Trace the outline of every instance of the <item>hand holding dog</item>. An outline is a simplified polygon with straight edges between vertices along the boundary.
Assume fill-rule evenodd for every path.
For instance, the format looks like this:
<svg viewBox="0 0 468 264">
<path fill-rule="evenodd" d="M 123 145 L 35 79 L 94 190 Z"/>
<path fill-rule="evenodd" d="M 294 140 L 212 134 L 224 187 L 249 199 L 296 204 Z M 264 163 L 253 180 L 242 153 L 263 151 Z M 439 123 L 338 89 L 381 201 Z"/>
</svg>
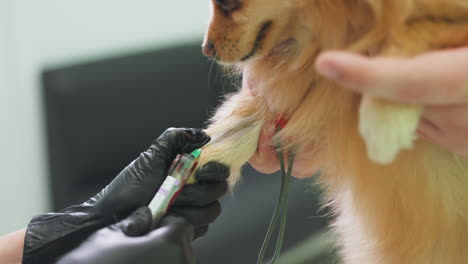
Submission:
<svg viewBox="0 0 468 264">
<path fill-rule="evenodd" d="M 401 58 L 368 58 L 344 52 L 325 52 L 316 60 L 316 68 L 322 75 L 335 81 L 344 88 L 357 92 L 386 99 L 397 102 L 418 104 L 424 106 L 424 113 L 417 132 L 422 138 L 460 155 L 468 157 L 468 47 L 458 49 L 428 53 L 411 59 Z"/>
<path fill-rule="evenodd" d="M 419 104 L 425 106 L 424 113 L 417 132 L 422 138 L 447 149 L 452 152 L 468 157 L 468 47 L 454 50 L 442 51 L 425 54 L 411 59 L 401 58 L 369 58 L 344 52 L 325 52 L 316 60 L 316 69 L 324 76 L 335 81 L 346 89 L 398 102 Z M 258 150 L 249 161 L 254 168 L 263 173 L 272 173 L 280 169 L 276 153 L 271 143 L 274 129 L 272 124 L 267 124 L 261 133 Z M 306 160 L 296 161 L 294 176 L 303 178 L 312 176 L 318 168 L 305 166 Z M 252 88 L 254 81 L 245 71 L 243 87 L 250 89 L 255 94 Z"/>
</svg>

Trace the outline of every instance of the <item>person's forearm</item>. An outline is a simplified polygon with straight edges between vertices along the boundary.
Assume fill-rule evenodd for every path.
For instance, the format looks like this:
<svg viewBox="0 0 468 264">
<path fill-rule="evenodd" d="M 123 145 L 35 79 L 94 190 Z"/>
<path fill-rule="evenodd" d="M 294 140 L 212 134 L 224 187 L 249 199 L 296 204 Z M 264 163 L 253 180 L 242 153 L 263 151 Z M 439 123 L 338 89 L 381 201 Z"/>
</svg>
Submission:
<svg viewBox="0 0 468 264">
<path fill-rule="evenodd" d="M 0 237 L 0 264 L 21 264 L 22 260 L 23 251 L 26 228 L 20 230 L 10 234 Z"/>
</svg>

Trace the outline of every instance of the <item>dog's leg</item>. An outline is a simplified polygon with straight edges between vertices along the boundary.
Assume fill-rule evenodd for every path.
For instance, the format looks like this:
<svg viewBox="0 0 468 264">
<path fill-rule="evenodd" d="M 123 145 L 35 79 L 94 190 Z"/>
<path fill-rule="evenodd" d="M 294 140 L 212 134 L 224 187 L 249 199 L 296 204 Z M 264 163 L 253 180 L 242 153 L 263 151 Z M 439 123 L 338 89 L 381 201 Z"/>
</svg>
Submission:
<svg viewBox="0 0 468 264">
<path fill-rule="evenodd" d="M 231 170 L 231 174 L 229 178 L 229 182 L 231 186 L 235 185 L 240 179 L 240 174 L 241 168 L 256 151 L 259 136 L 263 123 L 258 117 L 260 116 L 259 105 L 259 101 L 247 91 L 240 91 L 240 92 L 228 98 L 220 108 L 218 109 L 206 131 L 211 136 L 212 140 L 204 147 L 198 162 L 198 167 L 201 167 L 211 161 L 217 161 L 229 166 Z M 193 182 L 193 176 L 189 182 Z"/>
<path fill-rule="evenodd" d="M 411 148 L 413 142 L 417 136 L 416 132 L 423 109 L 421 106 L 397 103 L 367 95 L 363 95 L 361 101 L 359 112 L 359 131 L 365 143 L 369 159 L 380 164 L 388 164 L 394 161 L 398 154 L 401 150 Z M 404 52 L 394 49 L 388 48 L 382 55 L 389 56 L 395 54 L 401 56 Z M 359 51 L 359 45 L 353 48 Z"/>
<path fill-rule="evenodd" d="M 359 111 L 359 131 L 364 140 L 367 149 L 368 157 L 373 161 L 382 164 L 388 164 L 394 161 L 401 150 L 412 148 L 413 142 L 417 137 L 416 131 L 424 107 L 416 105 L 397 103 L 367 95 L 363 95 Z M 389 47 L 381 54 L 385 56 L 400 55 L 409 53 L 393 47 Z"/>
<path fill-rule="evenodd" d="M 360 107 L 360 111 L 359 130 L 365 141 L 369 157 L 373 161 L 383 164 L 391 163 L 396 157 L 401 150 L 411 148 L 412 144 L 416 137 L 416 132 L 422 112 L 422 107 L 413 105 L 400 104 L 369 96 L 363 96 Z"/>
</svg>

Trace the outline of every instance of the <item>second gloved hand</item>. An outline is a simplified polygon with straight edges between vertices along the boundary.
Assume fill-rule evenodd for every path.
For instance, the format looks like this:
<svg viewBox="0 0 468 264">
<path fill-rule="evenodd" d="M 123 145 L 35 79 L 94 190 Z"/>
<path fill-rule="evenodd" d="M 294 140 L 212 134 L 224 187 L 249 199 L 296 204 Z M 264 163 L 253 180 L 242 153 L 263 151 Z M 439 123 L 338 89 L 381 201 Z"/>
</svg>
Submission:
<svg viewBox="0 0 468 264">
<path fill-rule="evenodd" d="M 193 225 L 184 218 L 180 217 L 169 216 L 162 219 L 161 226 L 157 229 L 151 232 L 152 220 L 151 212 L 147 206 L 140 208 L 127 218 L 116 224 L 111 225 L 96 232 L 80 244 L 77 248 L 66 254 L 58 261 L 58 264 L 126 264 L 130 263 L 141 264 L 167 263 L 174 264 L 187 264 L 194 263 L 195 259 L 191 245 L 194 233 Z"/>
</svg>

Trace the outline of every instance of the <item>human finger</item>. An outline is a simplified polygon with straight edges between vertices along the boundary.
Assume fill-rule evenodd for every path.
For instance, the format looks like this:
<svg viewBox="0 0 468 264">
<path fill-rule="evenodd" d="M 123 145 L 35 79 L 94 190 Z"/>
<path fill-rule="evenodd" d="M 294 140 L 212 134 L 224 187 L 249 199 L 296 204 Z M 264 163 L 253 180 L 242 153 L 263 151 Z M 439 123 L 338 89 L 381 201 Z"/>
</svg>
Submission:
<svg viewBox="0 0 468 264">
<path fill-rule="evenodd" d="M 468 48 L 434 52 L 411 58 L 397 58 L 383 57 L 369 58 L 359 55 L 343 52 L 325 52 L 316 60 L 316 68 L 322 75 L 335 81 L 345 88 L 358 92 L 398 102 L 422 104 L 446 104 L 468 102 Z"/>
<path fill-rule="evenodd" d="M 259 137 L 258 146 L 257 150 L 253 156 L 249 160 L 250 165 L 256 170 L 261 173 L 266 174 L 271 174 L 279 170 L 279 161 L 276 150 L 272 143 L 272 139 L 274 135 L 275 131 L 275 127 L 273 123 L 269 123 L 264 126 Z"/>
</svg>

